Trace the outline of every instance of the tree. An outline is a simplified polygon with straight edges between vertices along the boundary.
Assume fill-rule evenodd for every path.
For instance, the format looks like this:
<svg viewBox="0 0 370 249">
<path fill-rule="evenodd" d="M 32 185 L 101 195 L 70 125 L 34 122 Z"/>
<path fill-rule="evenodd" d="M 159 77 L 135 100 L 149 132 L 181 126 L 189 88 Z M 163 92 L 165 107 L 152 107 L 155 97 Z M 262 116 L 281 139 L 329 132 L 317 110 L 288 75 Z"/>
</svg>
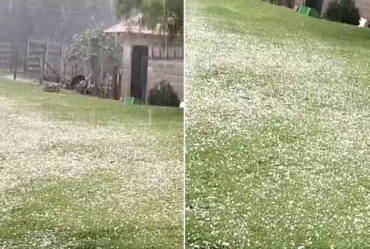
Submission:
<svg viewBox="0 0 370 249">
<path fill-rule="evenodd" d="M 339 0 L 329 3 L 328 9 L 324 15 L 326 19 L 337 22 L 345 23 L 353 25 L 358 25 L 361 15 L 360 17 L 359 9 L 355 6 L 355 2 L 352 0 L 342 0 L 338 1 Z"/>
<path fill-rule="evenodd" d="M 184 4 L 184 0 L 117 0 L 116 5 L 116 14 L 117 18 L 121 19 L 125 19 L 134 14 L 141 12 L 143 15 L 143 23 L 151 27 L 153 27 L 159 23 L 163 29 L 167 31 L 171 34 L 183 33 Z"/>
<path fill-rule="evenodd" d="M 125 19 L 129 17 L 134 14 L 138 13 L 141 6 L 143 2 L 143 0 L 116 0 L 116 17 L 119 19 Z"/>
<path fill-rule="evenodd" d="M 95 94 L 99 94 L 99 85 L 103 80 L 103 72 L 107 72 L 116 66 L 120 66 L 122 55 L 122 47 L 116 43 L 115 39 L 111 36 L 105 33 L 101 30 L 88 30 L 76 38 L 74 43 L 68 48 L 67 55 L 67 60 L 71 63 L 72 67 L 75 67 L 82 64 L 87 66 L 89 72 L 91 72 L 92 78 L 92 83 L 95 87 Z"/>
</svg>

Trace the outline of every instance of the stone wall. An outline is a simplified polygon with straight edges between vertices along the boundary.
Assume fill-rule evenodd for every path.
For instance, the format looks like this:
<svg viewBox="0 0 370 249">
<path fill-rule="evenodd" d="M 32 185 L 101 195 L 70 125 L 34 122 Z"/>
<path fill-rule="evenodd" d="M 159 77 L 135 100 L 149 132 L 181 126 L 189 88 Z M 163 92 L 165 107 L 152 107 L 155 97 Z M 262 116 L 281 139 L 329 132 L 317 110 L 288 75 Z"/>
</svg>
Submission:
<svg viewBox="0 0 370 249">
<path fill-rule="evenodd" d="M 368 0 L 356 0 L 356 4 L 360 11 L 361 16 L 366 19 L 369 20 L 370 20 L 370 1 Z"/>
<path fill-rule="evenodd" d="M 149 50 L 148 58 L 147 87 L 147 94 L 151 88 L 163 80 L 169 81 L 179 96 L 180 100 L 184 100 L 184 83 L 183 85 L 184 77 L 184 69 L 183 71 L 184 64 L 183 59 L 153 59 L 152 51 L 152 47 L 164 43 L 163 38 L 156 36 L 148 37 L 150 36 L 139 36 L 132 35 L 119 38 L 123 48 L 123 64 L 121 70 L 122 75 L 121 90 L 121 97 L 125 97 L 130 96 L 131 80 L 131 72 L 132 60 L 131 55 L 133 46 L 148 46 Z"/>
</svg>

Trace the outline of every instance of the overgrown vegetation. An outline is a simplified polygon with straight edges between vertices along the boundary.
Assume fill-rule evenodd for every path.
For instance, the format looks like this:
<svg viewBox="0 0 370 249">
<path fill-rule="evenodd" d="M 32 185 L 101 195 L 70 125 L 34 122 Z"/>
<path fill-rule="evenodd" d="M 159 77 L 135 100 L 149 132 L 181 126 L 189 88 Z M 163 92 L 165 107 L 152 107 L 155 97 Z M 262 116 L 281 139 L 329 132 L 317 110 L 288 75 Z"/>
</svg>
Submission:
<svg viewBox="0 0 370 249">
<path fill-rule="evenodd" d="M 178 107 L 180 103 L 178 96 L 169 82 L 165 81 L 161 81 L 161 82 L 150 90 L 149 94 L 148 101 L 150 105 L 161 106 L 165 106 Z"/>
<path fill-rule="evenodd" d="M 83 66 L 88 75 L 91 75 L 90 83 L 93 87 L 94 91 L 94 95 L 99 95 L 104 83 L 104 76 L 108 71 L 112 76 L 115 72 L 113 68 L 121 66 L 122 54 L 122 48 L 113 37 L 105 33 L 101 30 L 88 30 L 77 37 L 74 42 L 69 48 L 67 52 L 67 58 L 74 68 Z"/>
<path fill-rule="evenodd" d="M 332 21 L 343 23 L 354 25 L 358 25 L 361 16 L 360 15 L 359 10 L 356 6 L 354 0 L 337 0 L 330 2 L 327 10 L 325 14 L 325 18 Z"/>
<path fill-rule="evenodd" d="M 153 27 L 160 23 L 162 29 L 169 32 L 172 34 L 183 33 L 184 4 L 184 0 L 134 0 L 130 1 L 122 0 L 117 0 L 116 5 L 116 14 L 117 18 L 121 19 L 125 19 L 134 14 L 141 12 L 143 15 L 143 22 L 147 25 Z"/>
</svg>

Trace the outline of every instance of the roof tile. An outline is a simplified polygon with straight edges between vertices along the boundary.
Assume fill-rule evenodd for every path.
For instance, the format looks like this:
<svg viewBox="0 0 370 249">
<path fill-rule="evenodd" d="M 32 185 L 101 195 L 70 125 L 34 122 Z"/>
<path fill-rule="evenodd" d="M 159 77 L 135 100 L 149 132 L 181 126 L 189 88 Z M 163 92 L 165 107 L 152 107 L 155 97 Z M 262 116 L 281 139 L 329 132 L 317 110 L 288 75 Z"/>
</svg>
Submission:
<svg viewBox="0 0 370 249">
<path fill-rule="evenodd" d="M 168 35 L 168 32 L 167 32 L 162 29 L 160 24 L 157 24 L 154 28 L 150 28 L 142 24 L 142 20 L 143 16 L 142 14 L 139 14 L 135 16 L 128 19 L 105 30 L 106 33 L 122 34 L 123 33 L 139 34 L 150 35 Z"/>
</svg>

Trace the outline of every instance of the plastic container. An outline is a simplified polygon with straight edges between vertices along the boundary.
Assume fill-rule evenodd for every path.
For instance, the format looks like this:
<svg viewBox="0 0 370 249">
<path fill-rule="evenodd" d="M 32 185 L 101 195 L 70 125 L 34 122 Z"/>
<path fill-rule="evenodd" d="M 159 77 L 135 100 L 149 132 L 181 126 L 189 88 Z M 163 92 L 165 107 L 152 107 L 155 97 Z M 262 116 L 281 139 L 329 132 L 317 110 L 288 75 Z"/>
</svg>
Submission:
<svg viewBox="0 0 370 249">
<path fill-rule="evenodd" d="M 315 10 L 311 8 L 304 5 L 302 5 L 299 10 L 300 13 L 305 15 L 308 16 L 314 17 L 317 18 L 320 16 Z"/>
</svg>

